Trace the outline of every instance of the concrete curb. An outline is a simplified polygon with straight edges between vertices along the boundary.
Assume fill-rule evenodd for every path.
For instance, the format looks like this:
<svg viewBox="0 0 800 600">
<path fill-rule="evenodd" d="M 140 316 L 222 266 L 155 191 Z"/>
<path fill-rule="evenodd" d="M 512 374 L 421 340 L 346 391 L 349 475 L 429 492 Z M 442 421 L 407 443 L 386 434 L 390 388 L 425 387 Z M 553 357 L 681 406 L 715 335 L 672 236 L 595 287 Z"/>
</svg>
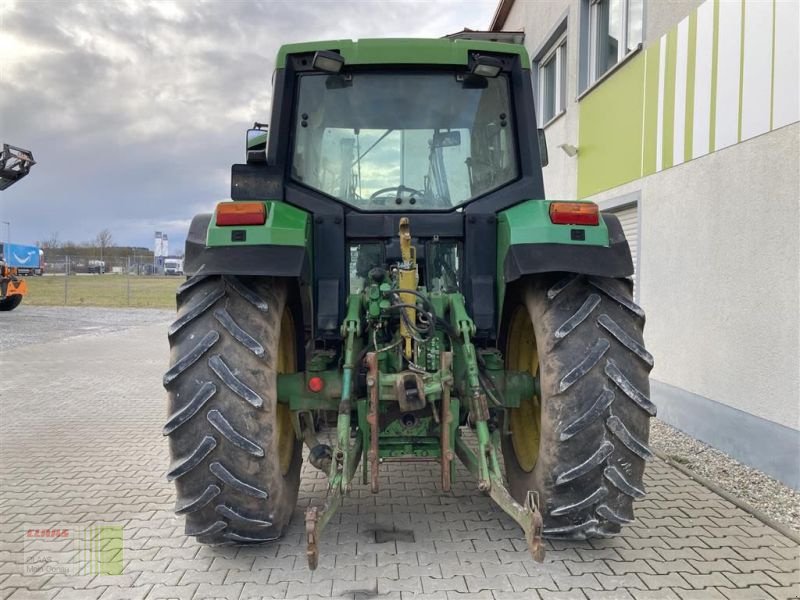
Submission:
<svg viewBox="0 0 800 600">
<path fill-rule="evenodd" d="M 753 507 L 743 500 L 732 494 L 719 486 L 714 482 L 700 475 L 683 465 L 675 461 L 667 455 L 659 450 L 651 449 L 656 456 L 663 461 L 699 483 L 751 515 L 755 518 L 800 545 L 800 534 L 795 531 L 791 528 L 774 520 L 763 512 Z"/>
</svg>

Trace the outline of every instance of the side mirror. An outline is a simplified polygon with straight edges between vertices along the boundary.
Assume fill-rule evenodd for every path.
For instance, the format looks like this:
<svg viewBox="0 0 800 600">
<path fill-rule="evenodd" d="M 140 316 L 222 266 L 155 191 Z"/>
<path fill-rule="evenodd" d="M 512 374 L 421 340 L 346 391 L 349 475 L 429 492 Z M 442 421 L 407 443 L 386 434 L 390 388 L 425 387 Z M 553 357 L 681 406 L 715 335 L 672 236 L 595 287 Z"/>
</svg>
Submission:
<svg viewBox="0 0 800 600">
<path fill-rule="evenodd" d="M 549 160 L 547 147 L 545 133 L 544 129 L 541 128 L 537 129 L 539 150 L 541 165 L 542 167 L 546 167 L 549 163 Z"/>
<path fill-rule="evenodd" d="M 268 132 L 266 128 L 247 129 L 246 144 L 246 163 L 267 163 L 267 155 L 266 150 L 267 146 Z"/>
</svg>

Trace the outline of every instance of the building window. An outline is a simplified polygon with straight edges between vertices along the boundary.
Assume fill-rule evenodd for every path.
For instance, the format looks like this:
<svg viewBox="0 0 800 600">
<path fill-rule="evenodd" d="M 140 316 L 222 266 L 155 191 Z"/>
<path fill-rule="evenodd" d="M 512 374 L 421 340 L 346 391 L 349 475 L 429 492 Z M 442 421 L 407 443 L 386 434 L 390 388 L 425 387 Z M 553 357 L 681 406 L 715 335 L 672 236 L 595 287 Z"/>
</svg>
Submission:
<svg viewBox="0 0 800 600">
<path fill-rule="evenodd" d="M 622 61 L 627 55 L 640 47 L 642 40 L 642 26 L 643 0 L 589 0 L 589 23 L 588 56 L 589 85 L 595 82 L 614 66 Z"/>
<path fill-rule="evenodd" d="M 544 125 L 565 111 L 566 103 L 566 37 L 564 34 L 538 62 L 538 102 L 541 114 L 541 121 Z"/>
</svg>

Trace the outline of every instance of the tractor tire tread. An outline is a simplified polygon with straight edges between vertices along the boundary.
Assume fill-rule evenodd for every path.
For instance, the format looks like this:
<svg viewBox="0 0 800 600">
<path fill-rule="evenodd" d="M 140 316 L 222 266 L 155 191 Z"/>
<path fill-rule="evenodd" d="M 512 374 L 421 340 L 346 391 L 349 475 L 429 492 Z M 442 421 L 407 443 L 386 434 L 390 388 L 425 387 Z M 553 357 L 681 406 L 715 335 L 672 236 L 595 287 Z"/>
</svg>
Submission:
<svg viewBox="0 0 800 600">
<path fill-rule="evenodd" d="M 175 513 L 180 515 L 189 513 L 201 509 L 219 495 L 221 490 L 218 486 L 211 484 L 199 495 L 195 497 L 188 497 L 177 501 L 174 511 Z"/>
<path fill-rule="evenodd" d="M 178 377 L 185 371 L 193 365 L 209 350 L 214 346 L 219 339 L 219 333 L 213 330 L 206 333 L 200 341 L 186 352 L 179 356 L 164 376 L 163 384 L 166 388 Z"/>
<path fill-rule="evenodd" d="M 209 423 L 235 447 L 248 453 L 258 457 L 264 456 L 264 450 L 257 443 L 238 432 L 219 410 L 213 409 L 208 411 L 206 416 Z"/>
<path fill-rule="evenodd" d="M 561 273 L 531 277 L 521 283 L 511 300 L 526 308 L 533 325 L 538 353 L 542 411 L 538 460 L 531 471 L 525 472 L 516 461 L 510 435 L 504 437 L 503 446 L 507 478 L 512 496 L 521 502 L 529 490 L 537 491 L 545 536 L 560 539 L 606 538 L 617 534 L 622 526 L 633 521 L 633 502 L 645 494 L 643 479 L 645 462 L 653 456 L 648 444 L 650 418 L 656 415 L 656 408 L 649 396 L 649 372 L 653 365 L 653 357 L 644 347 L 642 336 L 645 319 L 644 311 L 633 301 L 631 281 Z"/>
<path fill-rule="evenodd" d="M 246 348 L 252 352 L 258 357 L 263 357 L 265 353 L 265 349 L 257 340 L 241 327 L 236 322 L 227 310 L 223 306 L 214 312 L 214 316 L 221 325 L 238 341 Z"/>
<path fill-rule="evenodd" d="M 167 474 L 168 481 L 172 481 L 181 477 L 199 465 L 206 456 L 216 447 L 217 443 L 216 439 L 211 436 L 205 436 L 188 456 L 176 460 L 174 465 Z"/>
<path fill-rule="evenodd" d="M 215 355 L 211 356 L 208 362 L 211 369 L 220 379 L 222 383 L 238 396 L 256 408 L 260 408 L 263 404 L 263 400 L 260 395 L 253 390 L 239 378 L 233 372 L 220 355 Z"/>
<path fill-rule="evenodd" d="M 213 382 L 207 381 L 202 384 L 197 390 L 191 400 L 184 406 L 171 415 L 163 428 L 163 435 L 169 435 L 179 427 L 190 420 L 211 398 L 216 393 L 217 389 Z"/>
<path fill-rule="evenodd" d="M 294 440 L 293 457 L 287 473 L 278 456 L 276 427 L 277 393 L 276 363 L 284 307 L 290 307 L 287 282 L 273 278 L 242 278 L 230 276 L 202 276 L 191 278 L 177 290 L 178 316 L 169 329 L 168 336 L 171 348 L 171 364 L 163 379 L 169 398 L 168 417 L 162 433 L 169 438 L 172 460 L 166 477 L 176 485 L 175 513 L 185 517 L 185 532 L 202 543 L 216 546 L 265 542 L 280 538 L 288 526 L 297 504 L 302 456 L 300 444 Z"/>
</svg>

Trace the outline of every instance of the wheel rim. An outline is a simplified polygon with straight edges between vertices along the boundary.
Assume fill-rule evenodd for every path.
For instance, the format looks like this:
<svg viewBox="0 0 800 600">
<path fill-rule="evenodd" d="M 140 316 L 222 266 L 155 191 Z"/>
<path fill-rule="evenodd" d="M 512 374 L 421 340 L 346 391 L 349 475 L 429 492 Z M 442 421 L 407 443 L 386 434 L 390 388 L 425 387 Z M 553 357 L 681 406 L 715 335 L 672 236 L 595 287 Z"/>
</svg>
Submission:
<svg viewBox="0 0 800 600">
<path fill-rule="evenodd" d="M 278 402 L 276 412 L 276 418 L 275 422 L 279 462 L 282 475 L 286 476 L 291 466 L 295 447 L 295 437 L 291 420 L 291 412 L 286 404 Z M 296 350 L 294 322 L 290 310 L 285 308 L 281 320 L 277 367 L 277 374 L 296 372 Z"/>
<path fill-rule="evenodd" d="M 521 401 L 519 408 L 509 409 L 509 425 L 513 450 L 518 465 L 524 472 L 531 472 L 535 467 L 539 453 L 541 422 L 541 404 L 537 394 L 531 396 Z M 525 306 L 518 306 L 513 314 L 508 332 L 506 348 L 506 365 L 509 370 L 528 372 L 535 377 L 539 374 L 539 360 L 535 336 L 531 320 Z"/>
</svg>

